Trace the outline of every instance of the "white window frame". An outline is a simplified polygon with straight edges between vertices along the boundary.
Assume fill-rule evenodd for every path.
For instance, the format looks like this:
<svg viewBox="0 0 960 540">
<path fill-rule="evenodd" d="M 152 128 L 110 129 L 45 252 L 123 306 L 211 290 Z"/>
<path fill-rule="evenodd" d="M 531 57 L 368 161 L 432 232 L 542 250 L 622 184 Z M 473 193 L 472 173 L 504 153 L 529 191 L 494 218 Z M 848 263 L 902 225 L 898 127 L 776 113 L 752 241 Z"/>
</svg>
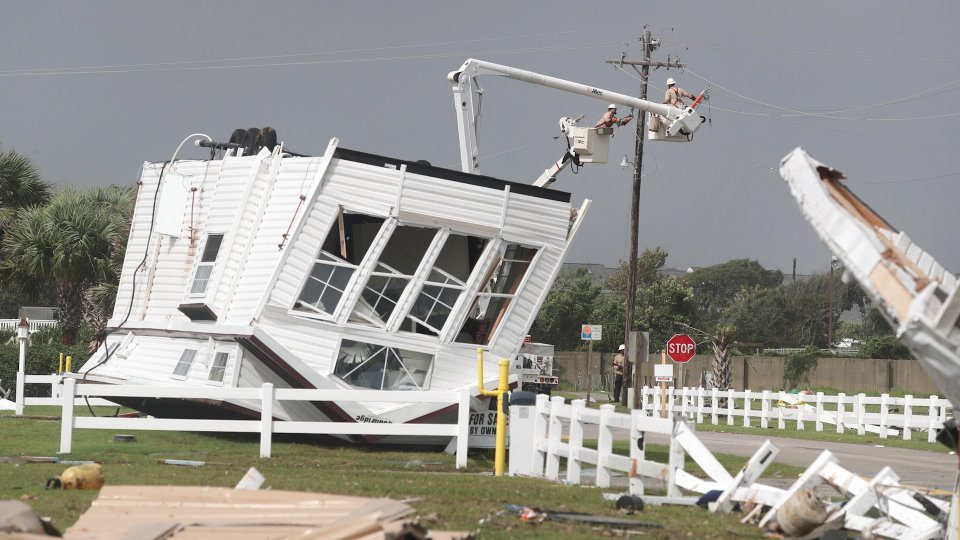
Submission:
<svg viewBox="0 0 960 540">
<path fill-rule="evenodd" d="M 188 347 L 183 350 L 174 367 L 173 371 L 170 376 L 172 379 L 179 380 L 187 380 L 191 371 L 196 363 L 199 350 L 195 348 L 190 348 Z M 183 361 L 188 352 L 192 352 L 193 354 L 187 366 L 186 371 L 183 375 L 177 373 L 178 369 Z"/>
<path fill-rule="evenodd" d="M 231 351 L 215 350 L 211 362 L 210 368 L 207 375 L 207 384 L 214 386 L 223 386 L 226 378 L 227 370 L 230 364 Z M 217 358 L 222 354 L 224 358 L 224 363 L 221 369 L 221 376 L 219 381 L 211 378 L 216 368 L 217 370 Z"/>
<path fill-rule="evenodd" d="M 371 343 L 361 338 L 342 337 L 338 340 L 333 359 L 330 365 L 330 376 L 348 389 L 384 391 L 383 384 L 385 380 L 387 361 L 385 361 L 379 389 L 353 385 L 343 378 L 353 373 L 367 363 L 384 349 L 406 350 L 431 356 L 430 367 L 424 378 L 424 383 L 422 387 L 417 383 L 399 355 L 394 353 L 403 370 L 407 374 L 417 387 L 417 392 L 428 391 L 431 385 L 437 358 L 437 353 L 378 343 Z M 352 341 L 380 347 L 377 351 L 343 376 L 337 374 L 336 371 L 342 347 L 344 341 Z"/>
<path fill-rule="evenodd" d="M 408 311 L 404 318 L 415 322 L 435 332 L 438 339 L 442 335 L 443 327 L 447 325 L 451 319 L 458 301 L 463 295 L 466 289 L 466 282 L 462 282 L 458 279 L 447 272 L 433 265 L 428 271 L 428 277 L 423 283 Z M 433 304 L 428 313 L 427 319 L 439 303 L 448 308 L 450 312 L 442 327 L 436 328 L 425 321 L 415 317 L 412 313 L 416 303 L 423 295 L 433 300 Z M 451 305 L 443 304 L 438 297 L 437 299 L 423 290 L 429 286 L 442 288 L 458 290 L 459 294 L 456 301 Z M 434 271 L 438 272 L 444 276 L 445 280 L 443 283 L 429 280 L 429 276 Z"/>
<path fill-rule="evenodd" d="M 220 255 L 226 242 L 227 234 L 223 232 L 213 231 L 206 234 L 204 238 L 203 244 L 198 251 L 197 262 L 188 285 L 186 297 L 190 299 L 205 298 L 215 282 L 216 274 L 216 264 L 220 259 Z M 219 247 L 213 261 L 204 262 L 202 259 L 208 243 L 211 236 L 220 236 L 221 238 Z M 210 267 L 210 274 L 207 280 L 206 286 L 202 292 L 192 292 L 197 279 L 197 275 L 201 268 Z"/>
</svg>

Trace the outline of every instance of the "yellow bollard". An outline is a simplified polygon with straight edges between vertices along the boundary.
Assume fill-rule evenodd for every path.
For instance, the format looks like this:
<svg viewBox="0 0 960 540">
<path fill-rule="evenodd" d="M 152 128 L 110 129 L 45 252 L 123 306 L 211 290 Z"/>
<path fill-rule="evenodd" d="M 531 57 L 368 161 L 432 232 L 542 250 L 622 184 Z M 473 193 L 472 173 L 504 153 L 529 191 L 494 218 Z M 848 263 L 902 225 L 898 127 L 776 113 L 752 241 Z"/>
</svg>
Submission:
<svg viewBox="0 0 960 540">
<path fill-rule="evenodd" d="M 66 355 L 66 372 L 71 372 L 71 370 L 72 356 L 68 355 L 67 357 Z"/>
<path fill-rule="evenodd" d="M 495 456 L 495 476 L 503 476 L 505 465 L 506 421 L 503 404 L 504 396 L 508 389 L 509 360 L 503 359 L 499 362 L 499 379 L 497 391 L 490 391 L 485 389 L 483 381 L 483 348 L 477 348 L 478 358 L 478 385 L 481 395 L 490 397 L 497 396 L 497 422 Z"/>
<path fill-rule="evenodd" d="M 59 353 L 59 363 L 58 374 L 62 374 L 64 369 L 64 355 L 61 351 L 61 353 Z"/>
</svg>

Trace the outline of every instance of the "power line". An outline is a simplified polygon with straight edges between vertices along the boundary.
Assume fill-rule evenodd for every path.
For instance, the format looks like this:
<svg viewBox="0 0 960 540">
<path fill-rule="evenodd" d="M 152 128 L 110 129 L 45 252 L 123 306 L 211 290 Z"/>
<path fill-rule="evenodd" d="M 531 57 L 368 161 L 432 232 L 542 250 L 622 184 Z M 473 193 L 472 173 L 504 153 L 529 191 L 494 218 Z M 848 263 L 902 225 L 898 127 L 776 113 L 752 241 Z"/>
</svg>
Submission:
<svg viewBox="0 0 960 540">
<path fill-rule="evenodd" d="M 785 53 L 820 57 L 825 56 L 866 59 L 908 61 L 925 60 L 952 63 L 958 62 L 956 57 L 940 56 L 873 54 L 841 51 L 826 49 L 807 49 L 764 45 L 760 46 L 746 45 L 732 45 L 686 42 L 666 39 L 662 41 L 688 47 L 696 47 L 700 49 L 708 49 L 744 52 Z"/>
<path fill-rule="evenodd" d="M 686 29 L 700 31 L 715 31 L 727 34 L 751 34 L 826 39 L 838 39 L 871 40 L 889 42 L 898 42 L 960 46 L 960 42 L 955 42 L 940 40 L 925 40 L 906 38 L 901 38 L 885 35 L 881 37 L 871 36 L 840 34 L 824 34 L 793 32 L 781 32 L 719 27 L 705 27 L 682 25 L 649 25 L 663 30 Z"/>
<path fill-rule="evenodd" d="M 496 41 L 545 37 L 550 37 L 575 33 L 580 34 L 585 32 L 604 31 L 627 28 L 636 28 L 642 26 L 637 24 L 629 25 L 615 25 L 564 31 L 515 35 L 452 41 L 364 48 L 282 54 L 259 56 L 237 57 L 216 59 L 175 61 L 131 64 L 98 65 L 92 66 L 48 68 L 29 68 L 6 70 L 0 70 L 0 75 L 29 74 L 43 74 L 47 72 L 58 74 L 65 72 L 95 70 L 93 71 L 132 68 L 166 67 L 227 62 L 243 62 L 289 58 L 299 58 L 311 56 L 363 53 L 400 49 L 459 45 Z"/>
</svg>

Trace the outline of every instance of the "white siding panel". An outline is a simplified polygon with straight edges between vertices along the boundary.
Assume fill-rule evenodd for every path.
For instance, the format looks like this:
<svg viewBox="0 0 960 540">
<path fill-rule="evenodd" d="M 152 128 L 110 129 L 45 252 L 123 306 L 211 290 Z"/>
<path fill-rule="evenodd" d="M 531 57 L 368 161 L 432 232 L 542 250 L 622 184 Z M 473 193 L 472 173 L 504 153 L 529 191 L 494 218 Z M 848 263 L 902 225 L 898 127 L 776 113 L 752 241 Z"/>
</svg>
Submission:
<svg viewBox="0 0 960 540">
<path fill-rule="evenodd" d="M 570 225 L 570 204 L 536 198 L 530 196 L 511 193 L 509 199 L 502 235 L 506 239 L 512 241 L 518 241 L 530 244 L 551 246 L 561 248 L 566 244 L 567 233 Z"/>
<path fill-rule="evenodd" d="M 290 388 L 290 385 L 275 373 L 265 366 L 252 354 L 246 351 L 243 356 L 238 383 L 238 387 L 259 387 L 266 383 L 272 383 L 275 388 Z M 274 401 L 274 417 L 281 420 L 319 421 L 328 420 L 312 403 L 303 401 Z M 259 412 L 261 405 L 259 400 L 235 400 L 239 405 Z"/>
<path fill-rule="evenodd" d="M 335 158 L 331 164 L 321 196 L 337 204 L 342 204 L 347 210 L 385 217 L 391 213 L 391 209 L 395 206 L 400 180 L 400 170 L 350 162 Z"/>
<path fill-rule="evenodd" d="M 529 269 L 525 282 L 519 293 L 514 299 L 507 318 L 501 325 L 495 340 L 491 345 L 490 352 L 499 357 L 509 357 L 518 349 L 535 318 L 539 307 L 541 297 L 547 293 L 551 284 L 550 279 L 553 273 L 560 265 L 562 254 L 560 250 L 549 248 L 544 248 L 535 265 Z"/>
<path fill-rule="evenodd" d="M 455 230 L 466 230 L 456 225 L 463 223 L 489 229 L 499 229 L 505 191 L 486 188 L 465 183 L 455 182 L 415 174 L 407 173 L 404 181 L 400 207 L 401 212 L 433 217 L 436 223 L 450 226 Z"/>
<path fill-rule="evenodd" d="M 310 271 L 321 246 L 338 212 L 337 204 L 325 199 L 322 192 L 310 209 L 306 221 L 298 237 L 290 240 L 285 248 L 291 251 L 284 264 L 280 269 L 278 278 L 268 303 L 285 308 L 292 307 L 305 277 Z"/>
<path fill-rule="evenodd" d="M 247 324 L 258 315 L 254 311 L 264 291 L 264 285 L 269 282 L 281 254 L 279 246 L 283 241 L 283 236 L 291 225 L 295 217 L 306 211 L 306 205 L 300 205 L 300 196 L 309 192 L 316 171 L 320 164 L 320 158 L 285 158 L 282 162 L 280 171 L 276 178 L 269 202 L 258 229 L 254 233 L 254 239 L 248 258 L 243 262 L 244 267 L 227 315 L 228 323 Z M 288 248 L 293 239 L 288 238 L 283 247 Z"/>
</svg>

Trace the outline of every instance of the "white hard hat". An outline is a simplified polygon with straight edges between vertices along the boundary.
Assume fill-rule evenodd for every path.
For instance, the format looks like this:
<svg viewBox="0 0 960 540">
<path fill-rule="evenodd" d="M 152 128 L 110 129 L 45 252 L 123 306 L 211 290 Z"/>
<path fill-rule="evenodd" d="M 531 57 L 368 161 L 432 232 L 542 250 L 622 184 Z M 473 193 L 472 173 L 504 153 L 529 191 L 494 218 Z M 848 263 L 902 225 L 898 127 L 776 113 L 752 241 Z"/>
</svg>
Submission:
<svg viewBox="0 0 960 540">
<path fill-rule="evenodd" d="M 618 351 L 626 350 L 625 349 L 625 345 L 623 344 L 621 344 L 618 349 Z"/>
<path fill-rule="evenodd" d="M 668 78 L 666 82 L 666 83 L 668 86 L 677 84 L 673 78 Z"/>
<path fill-rule="evenodd" d="M 617 107 L 617 105 L 612 103 L 608 106 L 608 109 L 616 109 Z"/>
</svg>

